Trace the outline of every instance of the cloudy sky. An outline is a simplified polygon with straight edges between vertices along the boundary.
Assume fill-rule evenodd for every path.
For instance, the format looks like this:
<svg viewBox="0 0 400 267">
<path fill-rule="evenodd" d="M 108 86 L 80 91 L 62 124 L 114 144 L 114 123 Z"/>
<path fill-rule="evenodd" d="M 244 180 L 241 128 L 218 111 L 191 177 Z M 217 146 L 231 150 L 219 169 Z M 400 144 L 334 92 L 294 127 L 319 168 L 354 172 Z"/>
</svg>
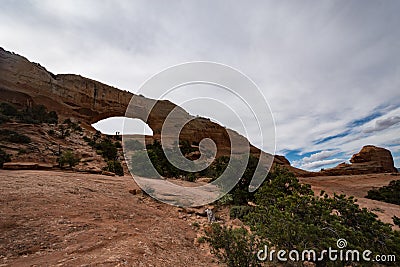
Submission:
<svg viewBox="0 0 400 267">
<path fill-rule="evenodd" d="M 270 105 L 276 124 L 276 153 L 286 155 L 293 165 L 304 169 L 317 170 L 346 161 L 364 145 L 371 144 L 386 147 L 392 151 L 396 166 L 400 168 L 400 15 L 400 1 L 392 1 L 185 1 L 12 1 L 2 0 L 0 12 L 0 46 L 9 51 L 13 51 L 41 64 L 54 73 L 75 73 L 136 93 L 144 81 L 167 67 L 189 61 L 210 61 L 222 63 L 233 67 L 248 75 L 259 87 Z M 193 105 L 192 113 L 213 118 L 216 112 L 219 116 L 216 120 L 235 129 L 235 124 L 229 121 L 230 112 L 216 111 L 205 105 Z M 98 125 L 105 131 L 113 132 L 119 127 L 115 121 Z M 259 136 L 256 131 L 247 128 L 248 138 L 257 145 Z M 169 97 L 174 102 L 182 101 L 178 93 Z M 180 94 L 190 95 L 189 89 Z"/>
</svg>

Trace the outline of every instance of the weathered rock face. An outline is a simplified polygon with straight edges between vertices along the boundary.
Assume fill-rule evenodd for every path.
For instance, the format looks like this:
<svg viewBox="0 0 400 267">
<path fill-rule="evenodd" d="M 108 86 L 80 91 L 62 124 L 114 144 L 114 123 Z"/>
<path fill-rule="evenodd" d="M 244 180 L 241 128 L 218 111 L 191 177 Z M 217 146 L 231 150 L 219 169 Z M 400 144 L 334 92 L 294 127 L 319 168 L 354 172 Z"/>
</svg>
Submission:
<svg viewBox="0 0 400 267">
<path fill-rule="evenodd" d="M 393 172 L 395 173 L 399 171 L 394 167 L 394 163 L 392 155 L 390 151 L 384 148 L 368 145 L 363 147 L 359 153 L 354 154 L 350 160 L 351 164 L 346 163 L 342 163 L 333 168 L 322 171 L 323 174 L 328 175 L 341 175 L 358 174 L 381 173 Z"/>
<path fill-rule="evenodd" d="M 394 163 L 392 155 L 390 151 L 384 148 L 368 145 L 363 147 L 359 153 L 353 155 L 349 162 L 356 164 L 361 164 L 366 163 L 370 165 L 378 166 L 384 172 L 397 172 L 397 170 L 394 166 Z"/>
<path fill-rule="evenodd" d="M 81 76 L 68 74 L 54 75 L 38 64 L 32 63 L 23 57 L 6 51 L 0 48 L 0 101 L 7 102 L 20 106 L 45 105 L 49 111 L 54 110 L 62 117 L 78 120 L 90 127 L 91 124 L 103 119 L 115 116 L 124 116 L 131 100 L 129 117 L 140 119 L 147 123 L 153 131 L 155 139 L 160 139 L 161 130 L 164 122 L 171 110 L 176 109 L 181 117 L 192 119 L 181 131 L 180 138 L 193 142 L 197 142 L 207 137 L 213 139 L 218 149 L 218 155 L 229 154 L 230 144 L 227 130 L 223 127 L 206 119 L 192 117 L 187 112 L 168 101 L 158 101 L 139 96 L 134 96 L 131 92 L 121 90 Z M 251 147 L 252 153 L 259 153 L 258 149 Z M 235 132 L 234 135 L 243 138 Z"/>
<path fill-rule="evenodd" d="M 0 101 L 6 101 L 21 106 L 29 106 L 35 104 L 40 104 L 44 105 L 50 110 L 55 110 L 61 116 L 76 118 L 90 125 L 99 120 L 113 116 L 124 116 L 126 108 L 132 96 L 132 93 L 114 88 L 93 80 L 76 75 L 54 75 L 38 64 L 32 63 L 20 56 L 6 51 L 0 48 Z"/>
<path fill-rule="evenodd" d="M 191 121 L 185 125 L 180 134 L 180 139 L 187 140 L 192 143 L 197 143 L 206 138 L 212 139 L 218 148 L 217 156 L 230 154 L 231 145 L 229 135 L 234 139 L 249 143 L 246 138 L 207 119 L 203 118 L 193 117 L 184 110 L 169 101 L 158 101 L 130 93 L 78 75 L 66 74 L 54 75 L 38 64 L 29 61 L 23 57 L 0 48 L 0 102 L 8 102 L 20 107 L 36 105 L 44 105 L 50 111 L 56 111 L 61 118 L 70 118 L 83 123 L 87 128 L 91 128 L 91 124 L 103 119 L 115 116 L 125 116 L 129 104 L 128 117 L 140 119 L 147 123 L 153 131 L 153 138 L 160 140 L 161 130 L 164 122 L 171 110 L 175 109 L 180 117 Z M 297 172 L 284 157 L 274 158 L 271 154 L 264 153 L 270 161 L 274 160 L 276 164 L 285 165 Z M 263 152 L 254 146 L 250 146 L 250 153 L 257 155 Z"/>
</svg>

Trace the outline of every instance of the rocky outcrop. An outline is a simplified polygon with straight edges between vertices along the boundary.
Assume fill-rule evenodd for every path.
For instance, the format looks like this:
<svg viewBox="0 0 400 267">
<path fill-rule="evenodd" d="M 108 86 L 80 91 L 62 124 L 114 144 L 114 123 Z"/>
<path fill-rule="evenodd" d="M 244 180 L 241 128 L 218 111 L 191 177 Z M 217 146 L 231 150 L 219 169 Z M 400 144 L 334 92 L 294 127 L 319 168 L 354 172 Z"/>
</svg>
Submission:
<svg viewBox="0 0 400 267">
<path fill-rule="evenodd" d="M 49 111 L 56 111 L 61 118 L 70 118 L 83 124 L 90 130 L 92 124 L 103 119 L 115 116 L 125 116 L 128 105 L 131 100 L 129 117 L 141 119 L 153 130 L 153 138 L 159 140 L 163 124 L 171 110 L 175 110 L 180 117 L 191 121 L 183 127 L 179 137 L 182 140 L 187 140 L 192 143 L 198 143 L 205 138 L 213 139 L 217 147 L 217 156 L 229 155 L 231 146 L 229 136 L 233 139 L 248 143 L 247 139 L 239 134 L 207 119 L 199 117 L 193 117 L 184 110 L 167 100 L 158 101 L 141 96 L 137 96 L 133 94 L 78 75 L 66 74 L 55 75 L 37 63 L 33 63 L 23 57 L 0 48 L 0 102 L 8 102 L 20 107 L 36 105 L 45 105 Z M 250 144 L 250 152 L 255 155 L 264 153 L 269 161 L 275 160 L 272 155 L 265 153 Z M 297 172 L 284 157 L 276 157 L 275 164 L 285 165 Z M 149 114 L 148 118 L 143 114 Z"/>
<path fill-rule="evenodd" d="M 381 173 L 396 173 L 399 171 L 394 167 L 394 163 L 392 155 L 390 151 L 384 148 L 378 147 L 371 145 L 367 145 L 362 148 L 358 153 L 354 154 L 350 160 L 350 164 L 346 163 L 342 163 L 333 168 L 327 169 L 320 172 L 325 175 L 353 175 L 358 174 Z"/>
<path fill-rule="evenodd" d="M 289 161 L 285 156 L 279 155 L 275 155 L 274 157 L 274 161 L 276 164 L 283 165 L 287 165 L 287 166 L 291 165 Z"/>
<path fill-rule="evenodd" d="M 392 155 L 390 151 L 384 148 L 378 147 L 372 145 L 368 145 L 363 147 L 359 153 L 353 155 L 350 161 L 353 164 L 364 164 L 377 166 L 381 172 L 397 172 L 397 170 L 394 166 L 394 163 Z"/>
</svg>

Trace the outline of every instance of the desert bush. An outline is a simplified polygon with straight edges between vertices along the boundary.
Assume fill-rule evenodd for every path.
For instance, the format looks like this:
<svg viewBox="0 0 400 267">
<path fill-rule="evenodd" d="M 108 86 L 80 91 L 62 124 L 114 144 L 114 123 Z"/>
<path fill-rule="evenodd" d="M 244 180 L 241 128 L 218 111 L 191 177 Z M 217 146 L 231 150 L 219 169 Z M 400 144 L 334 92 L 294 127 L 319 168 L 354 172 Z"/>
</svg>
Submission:
<svg viewBox="0 0 400 267">
<path fill-rule="evenodd" d="M 393 216 L 392 220 L 393 220 L 394 225 L 396 225 L 400 227 L 400 218 L 396 216 Z"/>
<path fill-rule="evenodd" d="M 235 218 L 242 219 L 251 212 L 253 208 L 252 207 L 243 205 L 244 206 L 232 206 L 230 210 L 230 218 L 233 219 Z"/>
<path fill-rule="evenodd" d="M 51 136 L 55 136 L 56 133 L 55 132 L 53 129 L 51 129 L 46 132 Z"/>
<path fill-rule="evenodd" d="M 394 180 L 389 183 L 389 185 L 376 189 L 372 189 L 368 191 L 366 198 L 372 199 L 374 200 L 383 201 L 389 203 L 400 205 L 400 180 Z"/>
<path fill-rule="evenodd" d="M 127 140 L 125 141 L 124 142 L 124 148 L 127 150 L 132 151 L 143 150 L 145 148 L 143 144 L 137 140 Z"/>
<path fill-rule="evenodd" d="M 76 165 L 80 160 L 71 150 L 65 150 L 58 159 L 59 166 L 62 168 L 65 166 L 63 165 L 69 165 L 67 166 L 72 167 Z"/>
<path fill-rule="evenodd" d="M 250 232 L 244 229 L 235 234 L 233 229 L 216 226 L 206 234 L 206 240 L 210 245 L 211 252 L 216 255 L 223 262 L 229 266 L 253 266 L 248 262 L 237 263 L 235 255 L 240 255 L 244 258 L 252 259 L 250 251 L 257 252 L 257 241 L 277 251 L 281 249 L 288 251 L 296 249 L 301 251 L 305 249 L 317 251 L 317 255 L 329 247 L 336 248 L 336 242 L 340 237 L 347 240 L 347 249 L 360 251 L 371 250 L 374 256 L 378 254 L 393 255 L 398 259 L 400 255 L 400 232 L 392 230 L 391 225 L 379 221 L 376 215 L 358 206 L 354 198 L 335 194 L 331 197 L 326 194 L 316 197 L 308 185 L 300 184 L 297 178 L 285 169 L 275 169 L 267 178 L 254 196 L 255 207 L 232 207 L 231 212 L 232 217 L 244 217 L 240 219 L 250 228 Z M 326 258 L 322 261 L 316 261 L 316 266 L 345 266 L 357 264 L 361 266 L 371 266 L 371 262 L 360 262 L 342 261 L 330 262 Z M 302 263 L 284 262 L 288 265 Z M 392 262 L 386 262 L 387 265 L 396 265 Z M 239 242 L 237 236 L 246 241 Z M 397 217 L 392 220 L 399 222 Z"/>
<path fill-rule="evenodd" d="M 116 148 L 122 148 L 122 146 L 120 142 L 118 141 L 117 140 L 114 144 Z"/>
<path fill-rule="evenodd" d="M 7 122 L 11 121 L 10 120 L 10 118 L 9 117 L 2 114 L 0 114 L 0 124 Z"/>
<path fill-rule="evenodd" d="M 226 194 L 217 201 L 217 203 L 224 206 L 225 205 L 229 205 L 233 203 L 233 196 L 230 194 L 228 193 Z"/>
<path fill-rule="evenodd" d="M 27 150 L 22 148 L 21 147 L 18 151 L 18 155 L 26 154 L 27 152 Z"/>
<path fill-rule="evenodd" d="M 3 164 L 7 162 L 10 162 L 11 160 L 11 155 L 6 153 L 3 149 L 0 148 L 0 168 L 3 168 Z"/>
<path fill-rule="evenodd" d="M 95 144 L 94 147 L 97 151 L 98 153 L 102 155 L 104 159 L 109 160 L 115 160 L 117 156 L 118 152 L 118 151 L 115 145 L 111 140 L 107 139 L 103 140 L 99 141 L 101 142 Z"/>
<path fill-rule="evenodd" d="M 258 190 L 255 196 L 256 207 L 244 218 L 245 223 L 249 225 L 254 232 L 271 247 L 288 250 L 297 249 L 313 249 L 318 252 L 330 247 L 334 247 L 338 238 L 345 238 L 348 243 L 347 249 L 355 249 L 362 251 L 368 249 L 377 254 L 395 254 L 397 259 L 400 255 L 400 233 L 392 230 L 391 226 L 378 220 L 376 215 L 358 206 L 354 197 L 347 197 L 343 195 L 335 195 L 331 198 L 326 194 L 320 197 L 316 197 L 310 187 L 299 183 L 298 179 L 286 170 L 281 169 L 272 173 Z M 317 266 L 349 264 L 352 262 L 338 262 L 334 263 L 324 262 L 317 262 Z"/>
<path fill-rule="evenodd" d="M 109 171 L 114 173 L 120 176 L 123 176 L 124 174 L 123 168 L 120 162 L 116 160 L 110 160 L 107 162 L 107 166 L 102 169 L 108 171 Z"/>
<path fill-rule="evenodd" d="M 38 123 L 58 123 L 58 114 L 54 111 L 47 112 L 45 106 L 41 105 L 36 105 L 31 107 L 27 107 L 20 111 L 12 105 L 8 103 L 0 103 L 0 114 L 8 118 L 12 118 L 17 120 L 20 122 L 37 124 Z"/>
<path fill-rule="evenodd" d="M 223 226 L 215 223 L 211 225 L 211 229 L 206 232 L 205 241 L 209 243 L 212 254 L 216 256 L 220 262 L 225 264 L 229 267 L 261 266 L 261 262 L 257 260 L 256 252 L 260 249 L 261 245 L 260 241 L 256 235 L 250 233 L 244 228 L 234 228 Z"/>
<path fill-rule="evenodd" d="M 0 140 L 1 140 L 14 143 L 30 143 L 31 141 L 30 137 L 27 136 L 19 133 L 12 130 L 5 129 L 1 129 L 3 130 L 0 130 Z"/>
<path fill-rule="evenodd" d="M 57 124 L 58 122 L 58 116 L 56 112 L 54 111 L 47 112 L 46 107 L 42 105 L 36 105 L 34 106 L 25 108 L 24 110 L 18 112 L 17 119 L 22 122 L 29 123 L 37 124 L 38 123 L 53 123 Z"/>
<path fill-rule="evenodd" d="M 130 170 L 132 171 L 134 175 L 145 177 L 154 178 L 159 178 L 159 172 L 157 172 L 154 168 L 152 164 L 148 161 L 148 157 L 150 157 L 150 159 L 155 157 L 155 154 L 151 151 L 137 151 L 132 155 L 131 162 L 131 166 Z M 158 165 L 154 167 L 160 167 L 160 165 Z"/>
<path fill-rule="evenodd" d="M 58 129 L 60 133 L 59 138 L 62 138 L 63 139 L 70 136 L 71 134 L 70 128 L 69 130 L 66 126 L 67 125 L 62 124 L 60 125 L 59 125 Z"/>
<path fill-rule="evenodd" d="M 15 107 L 8 103 L 2 102 L 4 103 L 0 103 L 0 113 L 6 116 L 11 117 L 16 116 L 18 115 L 18 111 Z"/>
<path fill-rule="evenodd" d="M 73 131 L 74 132 L 83 132 L 83 130 L 79 124 L 80 123 L 73 122 L 68 118 L 63 121 L 63 124 L 67 126 L 67 128 Z"/>
</svg>

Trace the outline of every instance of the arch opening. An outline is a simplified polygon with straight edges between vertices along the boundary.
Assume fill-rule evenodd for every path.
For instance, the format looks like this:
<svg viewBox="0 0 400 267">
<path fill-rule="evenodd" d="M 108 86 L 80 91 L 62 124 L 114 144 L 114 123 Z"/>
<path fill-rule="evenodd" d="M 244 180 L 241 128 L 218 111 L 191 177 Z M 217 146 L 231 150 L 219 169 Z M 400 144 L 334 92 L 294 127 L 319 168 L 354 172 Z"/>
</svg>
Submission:
<svg viewBox="0 0 400 267">
<path fill-rule="evenodd" d="M 92 127 L 104 134 L 110 135 L 114 135 L 117 133 L 125 135 L 130 134 L 128 135 L 137 134 L 142 135 L 153 136 L 153 130 L 143 121 L 139 119 L 136 119 L 124 117 L 110 117 L 105 119 L 100 120 L 92 124 Z"/>
</svg>

